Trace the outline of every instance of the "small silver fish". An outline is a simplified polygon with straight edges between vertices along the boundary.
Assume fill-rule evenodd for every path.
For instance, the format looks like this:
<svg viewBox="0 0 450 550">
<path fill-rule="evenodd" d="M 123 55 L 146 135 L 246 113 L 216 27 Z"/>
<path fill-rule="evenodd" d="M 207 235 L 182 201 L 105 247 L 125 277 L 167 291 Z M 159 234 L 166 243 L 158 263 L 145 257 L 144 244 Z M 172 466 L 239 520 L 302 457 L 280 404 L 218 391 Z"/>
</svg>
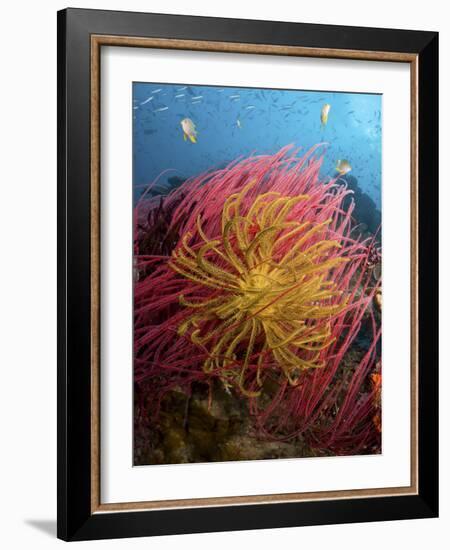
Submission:
<svg viewBox="0 0 450 550">
<path fill-rule="evenodd" d="M 140 103 L 140 105 L 144 105 L 150 101 L 154 100 L 153 99 L 153 96 L 151 96 L 144 101 Z"/>
</svg>

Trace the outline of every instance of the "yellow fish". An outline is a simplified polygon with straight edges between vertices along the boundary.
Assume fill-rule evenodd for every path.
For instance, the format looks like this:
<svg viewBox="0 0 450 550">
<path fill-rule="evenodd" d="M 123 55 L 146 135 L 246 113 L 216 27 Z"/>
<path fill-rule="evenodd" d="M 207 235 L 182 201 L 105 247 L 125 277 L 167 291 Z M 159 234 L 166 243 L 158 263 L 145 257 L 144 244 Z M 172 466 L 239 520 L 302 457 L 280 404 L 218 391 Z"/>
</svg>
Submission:
<svg viewBox="0 0 450 550">
<path fill-rule="evenodd" d="M 197 133 L 194 122 L 189 118 L 185 118 L 181 121 L 181 125 L 183 132 L 183 136 L 185 141 L 189 138 L 192 143 L 196 143 L 197 141 Z"/>
<path fill-rule="evenodd" d="M 241 121 L 238 119 L 237 118 L 236 124 L 238 128 L 242 128 Z"/>
<path fill-rule="evenodd" d="M 336 166 L 336 170 L 340 175 L 344 175 L 351 171 L 352 169 L 351 165 L 350 164 L 347 160 L 343 159 L 344 160 L 338 160 Z"/>
<path fill-rule="evenodd" d="M 331 105 L 329 104 L 324 104 L 321 110 L 321 115 L 320 117 L 322 126 L 324 126 L 327 124 L 328 120 L 329 112 L 331 108 Z"/>
</svg>

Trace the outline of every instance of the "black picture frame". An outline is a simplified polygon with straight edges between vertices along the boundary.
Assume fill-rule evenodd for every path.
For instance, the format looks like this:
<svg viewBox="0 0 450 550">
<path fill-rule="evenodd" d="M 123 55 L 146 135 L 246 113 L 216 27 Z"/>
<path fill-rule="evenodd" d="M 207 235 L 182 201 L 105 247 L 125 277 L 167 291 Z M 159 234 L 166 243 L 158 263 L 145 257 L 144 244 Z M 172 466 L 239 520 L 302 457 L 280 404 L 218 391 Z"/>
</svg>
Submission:
<svg viewBox="0 0 450 550">
<path fill-rule="evenodd" d="M 321 25 L 77 9 L 58 11 L 58 537 L 65 541 L 268 528 L 437 517 L 438 513 L 438 113 L 438 33 L 430 32 Z M 350 51 L 400 52 L 417 55 L 418 199 L 418 422 L 418 491 L 415 495 L 276 503 L 93 513 L 91 503 L 92 488 L 91 419 L 91 267 L 91 187 L 91 110 L 91 35 L 107 35 L 305 47 Z"/>
</svg>

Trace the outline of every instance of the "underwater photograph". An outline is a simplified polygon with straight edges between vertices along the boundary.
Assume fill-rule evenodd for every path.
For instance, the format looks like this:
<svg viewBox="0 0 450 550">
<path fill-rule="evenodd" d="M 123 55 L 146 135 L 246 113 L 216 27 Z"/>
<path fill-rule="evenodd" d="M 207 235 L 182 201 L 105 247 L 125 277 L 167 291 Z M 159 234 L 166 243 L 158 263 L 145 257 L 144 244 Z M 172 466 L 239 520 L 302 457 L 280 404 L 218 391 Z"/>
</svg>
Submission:
<svg viewBox="0 0 450 550">
<path fill-rule="evenodd" d="M 212 86 L 177 83 L 133 82 L 131 113 L 133 121 L 133 226 L 134 401 L 133 460 L 134 466 L 270 459 L 370 455 L 382 453 L 381 366 L 382 256 L 381 200 L 382 170 L 382 94 Z"/>
</svg>

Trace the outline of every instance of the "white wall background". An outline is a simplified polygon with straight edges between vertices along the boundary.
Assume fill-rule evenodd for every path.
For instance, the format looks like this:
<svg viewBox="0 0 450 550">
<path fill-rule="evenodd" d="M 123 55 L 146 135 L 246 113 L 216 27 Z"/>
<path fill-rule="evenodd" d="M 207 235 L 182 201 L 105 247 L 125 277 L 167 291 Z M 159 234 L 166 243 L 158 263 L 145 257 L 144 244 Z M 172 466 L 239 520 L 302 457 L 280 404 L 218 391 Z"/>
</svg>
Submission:
<svg viewBox="0 0 450 550">
<path fill-rule="evenodd" d="M 64 543 L 55 539 L 56 490 L 56 11 L 67 6 L 61 1 L 34 2 L 26 1 L 2 4 L 0 41 L 1 75 L 0 98 L 0 241 L 1 249 L 0 290 L 0 502 L 1 546 L 9 550 L 22 548 L 51 549 Z M 447 161 L 450 142 L 448 134 L 450 85 L 450 19 L 443 0 L 397 2 L 382 0 L 370 3 L 353 0 L 310 2 L 228 0 L 224 2 L 172 0 L 136 1 L 79 1 L 75 7 L 111 9 L 337 24 L 435 30 L 440 31 L 441 141 L 442 172 L 441 178 L 441 366 L 441 519 L 399 522 L 301 528 L 247 532 L 180 536 L 83 543 L 83 547 L 133 548 L 182 549 L 238 548 L 305 547 L 368 550 L 399 546 L 412 550 L 425 547 L 444 548 L 450 537 L 449 457 L 450 453 L 449 402 L 446 391 L 450 384 L 449 354 L 445 347 L 450 327 L 443 311 L 450 306 L 448 285 L 450 218 L 443 205 L 450 204 Z"/>
</svg>

